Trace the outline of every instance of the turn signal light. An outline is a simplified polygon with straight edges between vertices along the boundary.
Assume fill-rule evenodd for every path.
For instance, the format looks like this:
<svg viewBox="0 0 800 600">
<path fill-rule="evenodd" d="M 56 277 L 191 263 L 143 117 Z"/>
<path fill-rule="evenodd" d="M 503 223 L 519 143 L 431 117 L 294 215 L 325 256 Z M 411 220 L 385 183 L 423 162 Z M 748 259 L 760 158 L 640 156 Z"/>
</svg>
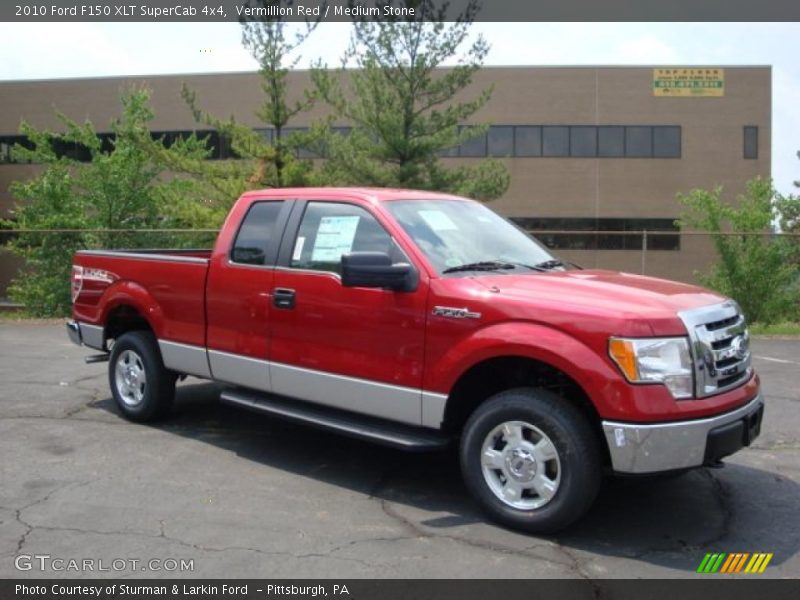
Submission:
<svg viewBox="0 0 800 600">
<path fill-rule="evenodd" d="M 609 342 L 609 351 L 612 358 L 626 376 L 629 381 L 634 381 L 638 380 L 638 373 L 635 349 L 632 342 L 628 340 L 619 338 L 611 338 Z"/>
</svg>

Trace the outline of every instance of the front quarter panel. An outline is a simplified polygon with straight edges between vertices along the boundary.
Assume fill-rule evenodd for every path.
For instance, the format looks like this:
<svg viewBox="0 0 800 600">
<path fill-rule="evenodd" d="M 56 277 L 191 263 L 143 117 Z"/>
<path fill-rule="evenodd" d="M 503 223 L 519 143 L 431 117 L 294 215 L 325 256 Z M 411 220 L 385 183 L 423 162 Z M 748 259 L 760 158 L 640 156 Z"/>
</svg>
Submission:
<svg viewBox="0 0 800 600">
<path fill-rule="evenodd" d="M 540 324 L 510 321 L 478 328 L 461 337 L 455 344 L 445 345 L 430 343 L 429 350 L 439 355 L 429 354 L 428 363 L 431 367 L 427 372 L 425 389 L 447 394 L 452 389 L 459 377 L 473 366 L 488 359 L 508 356 L 525 357 L 548 364 L 564 372 L 584 389 L 596 405 L 598 412 L 603 413 L 603 404 L 608 405 L 609 412 L 615 413 L 611 406 L 623 403 L 624 390 L 619 389 L 619 377 L 613 368 L 580 341 L 560 331 Z M 448 317 L 430 316 L 432 332 L 437 329 L 435 321 Z"/>
</svg>

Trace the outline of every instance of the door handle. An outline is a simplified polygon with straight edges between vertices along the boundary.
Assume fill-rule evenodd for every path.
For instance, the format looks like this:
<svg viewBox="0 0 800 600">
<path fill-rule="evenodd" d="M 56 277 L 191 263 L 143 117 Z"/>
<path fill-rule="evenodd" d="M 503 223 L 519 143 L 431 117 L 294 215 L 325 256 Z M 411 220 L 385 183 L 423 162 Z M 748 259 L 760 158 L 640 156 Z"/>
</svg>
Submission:
<svg viewBox="0 0 800 600">
<path fill-rule="evenodd" d="M 273 304 L 276 308 L 287 309 L 293 309 L 295 305 L 296 294 L 294 289 L 280 288 L 275 288 L 273 296 Z"/>
</svg>

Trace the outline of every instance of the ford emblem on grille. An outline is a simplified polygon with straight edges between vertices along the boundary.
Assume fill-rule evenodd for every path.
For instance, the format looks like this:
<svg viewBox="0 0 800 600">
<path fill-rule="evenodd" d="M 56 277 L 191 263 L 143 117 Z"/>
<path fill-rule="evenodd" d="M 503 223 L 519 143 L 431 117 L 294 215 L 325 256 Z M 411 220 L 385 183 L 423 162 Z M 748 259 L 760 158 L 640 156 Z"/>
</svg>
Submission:
<svg viewBox="0 0 800 600">
<path fill-rule="evenodd" d="M 734 352 L 736 357 L 740 359 L 744 359 L 747 355 L 749 346 L 749 342 L 748 338 L 743 335 L 737 335 L 731 342 L 731 347 Z"/>
</svg>

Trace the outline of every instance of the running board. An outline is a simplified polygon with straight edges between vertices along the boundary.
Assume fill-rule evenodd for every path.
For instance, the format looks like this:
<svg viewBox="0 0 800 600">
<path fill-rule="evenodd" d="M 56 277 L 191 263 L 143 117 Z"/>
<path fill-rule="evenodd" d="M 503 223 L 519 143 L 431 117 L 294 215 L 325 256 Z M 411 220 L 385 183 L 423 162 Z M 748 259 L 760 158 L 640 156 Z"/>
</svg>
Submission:
<svg viewBox="0 0 800 600">
<path fill-rule="evenodd" d="M 108 362 L 110 357 L 109 353 L 100 354 L 92 355 L 84 357 L 85 364 L 91 364 L 103 362 Z"/>
<path fill-rule="evenodd" d="M 229 404 L 296 422 L 329 430 L 356 438 L 363 439 L 406 451 L 417 452 L 438 450 L 444 448 L 451 442 L 452 438 L 433 429 L 411 426 L 312 404 L 306 402 L 238 389 L 222 391 L 220 398 L 223 402 Z"/>
</svg>

